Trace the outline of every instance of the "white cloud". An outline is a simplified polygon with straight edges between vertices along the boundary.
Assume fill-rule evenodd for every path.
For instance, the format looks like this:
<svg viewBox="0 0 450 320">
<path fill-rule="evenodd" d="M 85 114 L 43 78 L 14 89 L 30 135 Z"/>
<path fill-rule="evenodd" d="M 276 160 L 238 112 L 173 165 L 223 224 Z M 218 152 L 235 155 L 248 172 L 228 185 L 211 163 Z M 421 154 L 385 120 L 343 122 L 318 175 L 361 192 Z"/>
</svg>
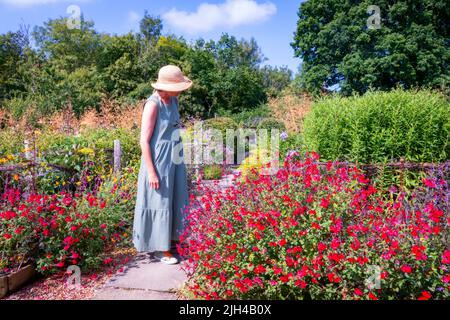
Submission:
<svg viewBox="0 0 450 320">
<path fill-rule="evenodd" d="M 125 29 L 128 31 L 135 31 L 139 29 L 139 23 L 141 19 L 141 17 L 137 12 L 133 11 L 129 11 L 127 16 L 127 20 L 125 25 Z"/>
<path fill-rule="evenodd" d="M 128 22 L 132 24 L 137 23 L 141 18 L 139 14 L 134 11 L 130 11 L 128 14 Z"/>
<path fill-rule="evenodd" d="M 55 4 L 60 3 L 67 3 L 71 2 L 72 3 L 87 2 L 91 0 L 0 0 L 0 2 L 11 6 L 18 7 L 29 7 L 39 5 Z"/>
<path fill-rule="evenodd" d="M 177 29 L 183 30 L 189 34 L 193 34 L 210 31 L 216 28 L 227 27 L 234 27 L 259 23 L 267 20 L 277 12 L 277 8 L 272 2 L 258 3 L 254 0 L 226 0 L 226 2 L 219 4 L 201 3 L 195 12 L 191 12 L 181 11 L 174 8 L 162 15 L 163 19 L 171 26 Z"/>
</svg>

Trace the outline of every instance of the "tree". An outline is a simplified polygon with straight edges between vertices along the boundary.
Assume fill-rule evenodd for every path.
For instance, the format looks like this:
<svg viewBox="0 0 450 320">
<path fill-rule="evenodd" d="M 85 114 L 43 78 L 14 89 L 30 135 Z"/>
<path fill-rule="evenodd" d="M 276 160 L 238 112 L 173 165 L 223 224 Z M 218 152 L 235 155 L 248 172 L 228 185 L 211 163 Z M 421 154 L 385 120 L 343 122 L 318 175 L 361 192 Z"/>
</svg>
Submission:
<svg viewBox="0 0 450 320">
<path fill-rule="evenodd" d="M 140 22 L 140 32 L 142 35 L 145 41 L 150 45 L 154 45 L 159 39 L 160 38 L 163 27 L 162 21 L 159 17 L 155 17 L 151 15 L 146 11 L 145 12 L 144 17 Z"/>
<path fill-rule="evenodd" d="M 28 91 L 32 93 L 36 90 L 35 85 L 37 68 L 36 67 L 41 62 L 35 51 L 31 48 L 28 27 L 22 26 L 17 32 L 9 32 L 4 35 L 0 35 L 0 101 L 22 95 L 26 95 Z"/>
<path fill-rule="evenodd" d="M 249 41 L 242 39 L 238 41 L 234 36 L 224 33 L 217 42 L 211 41 L 204 46 L 211 50 L 214 54 L 218 62 L 222 68 L 233 68 L 239 66 L 245 65 L 252 68 L 258 68 L 266 59 L 262 53 L 254 38 Z"/>
<path fill-rule="evenodd" d="M 291 84 L 293 75 L 291 70 L 286 66 L 280 67 L 273 67 L 268 65 L 261 68 L 263 79 L 263 84 L 266 89 L 268 95 L 272 97 L 276 97 L 287 87 Z"/>
<path fill-rule="evenodd" d="M 450 82 L 450 52 L 449 48 L 450 14 L 447 0 L 418 0 L 414 1 L 402 0 L 395 1 L 387 0 L 380 0 L 375 3 L 380 9 L 381 23 L 379 29 L 369 28 L 367 22 L 373 12 L 368 14 L 367 10 L 374 1 L 324 0 L 310 0 L 300 5 L 298 25 L 292 45 L 296 56 L 303 59 L 301 82 L 304 87 L 315 93 L 332 86 L 339 86 L 343 94 L 364 93 L 370 88 L 387 90 L 398 85 L 407 88 L 419 86 L 434 87 L 448 86 Z"/>
<path fill-rule="evenodd" d="M 80 28 L 69 28 L 66 18 L 55 19 L 51 19 L 44 23 L 44 26 L 36 27 L 33 33 L 34 38 L 40 52 L 43 53 L 48 60 L 59 68 L 71 72 L 80 67 L 87 67 L 96 65 L 101 48 L 100 34 L 96 32 L 92 21 L 87 21 L 81 16 Z"/>
</svg>

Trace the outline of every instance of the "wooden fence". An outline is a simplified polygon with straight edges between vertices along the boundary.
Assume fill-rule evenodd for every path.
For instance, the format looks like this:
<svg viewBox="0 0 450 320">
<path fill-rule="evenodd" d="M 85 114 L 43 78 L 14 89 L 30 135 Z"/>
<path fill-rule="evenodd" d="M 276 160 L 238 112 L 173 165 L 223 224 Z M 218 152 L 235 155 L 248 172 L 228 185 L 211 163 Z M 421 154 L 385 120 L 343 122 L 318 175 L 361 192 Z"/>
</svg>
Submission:
<svg viewBox="0 0 450 320">
<path fill-rule="evenodd" d="M 348 162 L 333 162 L 338 166 L 356 166 L 365 172 L 368 177 L 373 176 L 374 173 L 382 170 L 389 169 L 399 170 L 400 176 L 400 186 L 403 187 L 404 183 L 404 176 L 406 171 L 442 170 L 449 174 L 450 160 L 443 163 L 417 163 L 407 162 L 402 158 L 399 162 L 382 164 L 364 164 Z M 24 163 L 0 166 L 0 173 L 13 174 L 28 169 L 32 169 L 30 174 L 25 178 L 35 190 L 36 178 L 36 172 L 35 168 L 39 167 L 43 163 L 42 159 L 37 157 L 38 152 L 35 145 L 31 146 L 31 142 L 25 139 L 24 144 L 25 152 L 15 155 L 25 159 Z M 123 153 L 120 140 L 114 140 L 113 149 L 101 149 L 111 154 L 111 162 L 114 173 L 120 173 L 122 166 L 122 159 Z M 64 172 L 71 175 L 75 174 L 77 171 L 73 168 L 62 165 L 46 163 L 44 164 L 49 167 L 54 171 Z M 202 166 L 203 165 L 189 165 L 194 171 L 197 177 Z M 48 150 L 40 153 L 41 155 L 45 155 L 55 151 L 53 150 Z M 226 165 L 227 168 L 235 168 L 239 165 L 233 164 Z M 327 166 L 328 162 L 319 162 L 319 166 Z"/>
</svg>

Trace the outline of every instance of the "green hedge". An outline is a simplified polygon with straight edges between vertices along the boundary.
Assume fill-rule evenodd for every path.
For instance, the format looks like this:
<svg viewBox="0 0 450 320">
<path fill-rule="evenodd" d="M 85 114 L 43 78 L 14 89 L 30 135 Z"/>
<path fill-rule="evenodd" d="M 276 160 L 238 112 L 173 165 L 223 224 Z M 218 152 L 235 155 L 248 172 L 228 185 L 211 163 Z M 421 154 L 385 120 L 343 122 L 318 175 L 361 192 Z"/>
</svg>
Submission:
<svg viewBox="0 0 450 320">
<path fill-rule="evenodd" d="M 268 130 L 277 129 L 281 132 L 286 131 L 286 127 L 284 123 L 284 122 L 278 120 L 274 118 L 266 118 L 261 121 L 257 129 L 264 129 Z"/>
<path fill-rule="evenodd" d="M 407 161 L 424 162 L 441 162 L 449 158 L 450 150 L 449 142 L 450 122 L 450 109 L 448 100 L 442 95 L 438 93 L 424 90 L 418 91 L 405 91 L 397 89 L 390 92 L 370 92 L 363 96 L 355 96 L 346 98 L 340 97 L 327 98 L 314 104 L 312 110 L 304 120 L 303 134 L 306 146 L 320 153 L 322 159 L 332 160 L 336 159 L 368 163 L 396 161 L 403 156 Z"/>
</svg>

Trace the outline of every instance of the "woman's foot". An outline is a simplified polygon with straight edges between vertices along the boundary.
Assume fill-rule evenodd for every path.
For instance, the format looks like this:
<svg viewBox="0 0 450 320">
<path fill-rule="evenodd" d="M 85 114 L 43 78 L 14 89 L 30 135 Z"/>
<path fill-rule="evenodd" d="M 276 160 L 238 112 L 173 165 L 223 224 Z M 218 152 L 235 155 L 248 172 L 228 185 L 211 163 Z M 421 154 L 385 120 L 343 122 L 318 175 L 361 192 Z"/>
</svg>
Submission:
<svg viewBox="0 0 450 320">
<path fill-rule="evenodd" d="M 159 260 L 159 261 L 169 265 L 176 264 L 178 263 L 178 259 L 175 257 L 173 255 L 170 251 L 160 252 L 160 251 L 155 253 L 155 258 Z"/>
</svg>

